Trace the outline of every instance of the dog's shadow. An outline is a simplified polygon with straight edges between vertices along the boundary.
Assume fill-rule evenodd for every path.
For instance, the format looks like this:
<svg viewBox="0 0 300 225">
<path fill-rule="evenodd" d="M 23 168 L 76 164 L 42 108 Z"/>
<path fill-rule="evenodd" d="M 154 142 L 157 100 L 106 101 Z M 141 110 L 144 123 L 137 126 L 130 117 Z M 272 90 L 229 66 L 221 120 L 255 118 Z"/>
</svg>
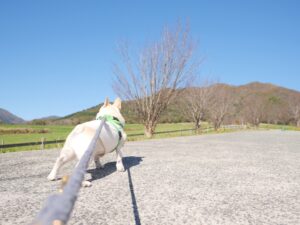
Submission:
<svg viewBox="0 0 300 225">
<path fill-rule="evenodd" d="M 104 168 L 98 168 L 100 169 L 94 168 L 96 169 L 90 169 L 86 172 L 91 174 L 91 179 L 87 180 L 91 182 L 96 180 L 101 179 L 115 172 L 116 172 L 116 163 L 115 161 L 113 162 L 109 162 L 104 165 Z M 129 156 L 127 157 L 123 157 L 123 164 L 125 169 L 127 170 L 131 168 L 132 167 L 139 165 L 144 157 Z"/>
</svg>

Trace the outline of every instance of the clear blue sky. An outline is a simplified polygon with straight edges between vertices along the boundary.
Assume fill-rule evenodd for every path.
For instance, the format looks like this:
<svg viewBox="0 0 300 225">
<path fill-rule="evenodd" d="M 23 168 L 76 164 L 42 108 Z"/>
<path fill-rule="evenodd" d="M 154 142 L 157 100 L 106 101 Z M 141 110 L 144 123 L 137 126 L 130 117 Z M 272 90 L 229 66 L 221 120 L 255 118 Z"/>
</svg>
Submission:
<svg viewBox="0 0 300 225">
<path fill-rule="evenodd" d="M 113 75 L 112 71 L 113 63 L 119 60 L 115 45 L 121 40 L 127 40 L 133 45 L 141 44 L 145 41 L 157 39 L 164 25 L 175 25 L 178 19 L 189 20 L 193 37 L 199 41 L 198 54 L 206 58 L 201 70 L 201 74 L 219 78 L 221 82 L 238 85 L 254 81 L 269 82 L 300 91 L 300 1 L 281 0 L 247 1 L 216 1 L 212 0 L 202 1 L 129 1 L 117 1 L 111 0 L 95 1 L 55 0 L 47 1 L 35 0 L 18 1 L 14 0 L 8 1 L 0 0 L 0 106 L 27 120 L 52 115 L 63 116 L 95 105 L 103 101 L 106 96 L 115 97 L 111 85 Z"/>
</svg>

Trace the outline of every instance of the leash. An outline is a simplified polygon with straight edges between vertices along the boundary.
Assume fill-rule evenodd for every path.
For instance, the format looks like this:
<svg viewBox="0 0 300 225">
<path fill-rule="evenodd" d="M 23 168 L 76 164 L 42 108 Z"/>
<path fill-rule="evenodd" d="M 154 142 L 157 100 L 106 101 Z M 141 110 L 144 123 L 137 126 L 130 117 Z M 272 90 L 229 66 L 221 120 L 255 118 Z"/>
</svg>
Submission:
<svg viewBox="0 0 300 225">
<path fill-rule="evenodd" d="M 75 203 L 77 199 L 79 190 L 80 190 L 83 179 L 84 181 L 84 176 L 89 163 L 90 159 L 95 147 L 106 118 L 105 117 L 101 119 L 99 127 L 98 127 L 92 140 L 88 147 L 87 151 L 85 152 L 74 171 L 69 181 L 68 181 L 61 194 L 55 194 L 50 196 L 47 201 L 43 209 L 39 213 L 36 219 L 33 223 L 33 225 L 50 225 L 54 224 L 57 225 L 61 225 L 66 224 L 69 219 Z"/>
</svg>

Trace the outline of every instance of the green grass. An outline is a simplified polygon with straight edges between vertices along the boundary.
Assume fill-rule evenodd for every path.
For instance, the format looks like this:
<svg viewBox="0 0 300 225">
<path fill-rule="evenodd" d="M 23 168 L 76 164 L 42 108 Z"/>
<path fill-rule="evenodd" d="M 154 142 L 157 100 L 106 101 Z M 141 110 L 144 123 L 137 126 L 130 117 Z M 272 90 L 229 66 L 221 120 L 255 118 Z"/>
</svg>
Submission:
<svg viewBox="0 0 300 225">
<path fill-rule="evenodd" d="M 39 142 L 44 137 L 46 141 L 57 140 L 64 140 L 74 127 L 73 125 L 44 125 L 46 126 L 40 125 L 7 125 L 1 124 L 0 129 L 23 129 L 28 128 L 26 129 L 40 130 L 44 129 L 48 130 L 48 133 L 29 133 L 23 134 L 25 133 L 15 134 L 5 134 L 0 135 L 0 145 L 1 147 L 2 141 L 6 144 L 10 144 L 32 142 Z M 189 129 L 193 128 L 193 123 L 171 123 L 167 124 L 158 124 L 156 131 L 160 132 L 163 131 L 176 130 L 185 129 Z M 127 124 L 125 127 L 125 131 L 128 135 L 137 134 L 141 134 L 144 132 L 144 128 L 142 124 Z M 40 146 L 36 145 L 36 146 L 15 147 L 13 148 L 3 149 L 2 152 L 26 151 L 29 150 L 40 149 Z M 136 137 L 128 137 L 128 141 L 141 140 L 146 139 L 143 135 Z M 155 135 L 154 138 L 161 137 L 180 136 L 175 133 L 173 134 L 167 134 Z M 55 143 L 50 145 L 46 145 L 45 148 L 54 148 L 58 146 Z"/>
<path fill-rule="evenodd" d="M 36 130 L 40 130 L 44 129 L 48 130 L 48 133 L 38 133 L 16 134 L 5 134 L 0 135 L 0 145 L 2 140 L 4 141 L 4 144 L 20 143 L 36 141 L 40 141 L 43 137 L 47 140 L 54 140 L 58 139 L 61 140 L 66 138 L 69 133 L 70 133 L 74 126 L 72 125 L 48 125 L 44 126 L 36 125 L 5 125 L 1 124 L 0 129 L 24 129 L 24 128 Z M 173 130 L 188 129 L 194 128 L 192 123 L 168 123 L 166 124 L 159 124 L 156 130 L 157 132 Z M 126 124 L 125 128 L 125 132 L 129 135 L 134 134 L 140 134 L 144 132 L 144 128 L 142 124 Z"/>
<path fill-rule="evenodd" d="M 70 126 L 62 125 L 64 126 L 56 125 L 49 125 L 45 126 L 35 125 L 5 125 L 1 124 L 0 129 L 22 129 L 26 128 L 36 130 L 40 130 L 44 129 L 48 130 L 48 133 L 37 133 L 15 134 L 8 134 L 0 135 L 0 145 L 4 140 L 4 144 L 22 143 L 26 142 L 30 142 L 41 141 L 42 138 L 45 138 L 47 140 L 65 139 L 74 126 Z"/>
<path fill-rule="evenodd" d="M 260 124 L 259 128 L 266 129 L 276 129 L 285 130 L 296 131 L 300 131 L 300 127 L 293 126 L 289 125 L 284 125 L 268 124 Z"/>
<path fill-rule="evenodd" d="M 1 124 L 0 129 L 22 129 L 26 128 L 36 130 L 40 130 L 44 129 L 48 130 L 48 133 L 34 133 L 12 134 L 4 134 L 0 135 L 0 149 L 1 147 L 2 141 L 6 144 L 24 143 L 29 142 L 36 142 L 41 141 L 42 138 L 45 138 L 46 141 L 57 140 L 64 140 L 67 136 L 74 126 L 70 126 L 62 125 L 64 126 L 56 125 L 41 126 L 39 125 L 7 125 Z M 29 146 L 9 148 L 5 149 L 1 149 L 3 153 L 4 152 L 25 151 L 29 150 L 40 149 L 40 146 L 36 145 L 37 146 Z M 52 145 L 46 145 L 45 148 L 50 148 L 59 147 L 55 144 L 50 144 Z"/>
<path fill-rule="evenodd" d="M 73 125 L 48 125 L 44 126 L 40 125 L 8 125 L 0 124 L 0 129 L 26 129 L 40 130 L 44 129 L 48 130 L 48 133 L 35 133 L 5 134 L 0 135 L 0 147 L 3 139 L 4 144 L 9 144 L 31 142 L 37 142 L 44 138 L 49 141 L 54 140 L 64 140 L 74 127 Z M 164 133 L 160 134 L 154 134 L 152 138 L 166 138 L 182 136 L 186 136 L 204 134 L 231 132 L 235 130 L 221 129 L 218 131 L 211 130 L 207 132 L 183 131 L 180 130 L 192 129 L 193 127 L 193 123 L 164 123 L 162 124 L 158 124 L 156 131 L 157 132 L 171 131 L 178 130 L 177 132 Z M 125 130 L 128 136 L 128 141 L 132 141 L 143 140 L 147 139 L 144 135 L 136 136 L 129 136 L 136 134 L 143 134 L 144 128 L 142 124 L 128 124 L 125 126 Z M 291 130 L 295 130 L 300 131 L 300 128 L 293 126 L 283 125 L 261 124 L 259 128 L 264 129 L 272 129 Z M 18 147 L 6 149 L 2 149 L 2 152 L 25 151 L 29 150 L 40 149 L 40 146 L 34 146 Z M 52 148 L 61 147 L 61 145 L 52 144 L 50 145 L 46 145 L 45 148 Z M 209 123 L 203 123 L 201 128 L 205 128 L 209 127 Z"/>
<path fill-rule="evenodd" d="M 129 135 L 138 134 L 143 134 L 144 132 L 144 128 L 142 124 L 127 124 L 125 128 L 126 133 L 128 136 L 128 141 L 132 141 L 143 140 L 148 139 L 143 135 L 135 136 L 131 136 Z M 162 124 L 158 124 L 157 129 L 156 127 L 156 132 L 161 132 L 179 130 L 192 129 L 194 124 L 190 123 L 164 123 Z M 188 133 L 186 131 L 182 132 L 178 131 L 179 132 L 172 133 L 158 134 L 154 134 L 152 138 L 161 138 L 179 136 L 183 135 Z"/>
<path fill-rule="evenodd" d="M 156 132 L 170 131 L 175 130 L 191 129 L 193 128 L 193 124 L 191 123 L 164 123 L 162 124 L 158 124 L 158 126 L 156 128 Z M 128 124 L 125 126 L 125 130 L 128 135 L 132 134 L 136 134 L 143 133 L 144 131 L 144 126 L 141 124 Z M 206 124 L 205 125 L 206 127 Z"/>
</svg>

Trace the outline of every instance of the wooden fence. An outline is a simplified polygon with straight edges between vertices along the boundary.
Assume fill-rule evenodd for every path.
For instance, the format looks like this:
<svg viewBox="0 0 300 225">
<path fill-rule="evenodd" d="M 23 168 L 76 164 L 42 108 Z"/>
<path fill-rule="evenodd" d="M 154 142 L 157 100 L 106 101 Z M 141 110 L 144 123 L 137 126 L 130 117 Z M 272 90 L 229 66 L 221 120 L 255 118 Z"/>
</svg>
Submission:
<svg viewBox="0 0 300 225">
<path fill-rule="evenodd" d="M 29 146 L 40 145 L 42 150 L 43 148 L 44 150 L 45 145 L 48 144 L 56 144 L 63 143 L 66 141 L 64 140 L 60 140 L 44 141 L 46 140 L 42 138 L 42 140 L 41 141 L 33 142 L 20 143 L 8 144 L 4 144 L 0 145 L 0 149 L 10 148 L 17 147 Z"/>
<path fill-rule="evenodd" d="M 40 148 L 43 150 L 47 144 L 57 144 L 58 147 L 60 144 L 65 142 L 65 140 L 55 140 L 47 141 L 43 138 L 42 137 L 41 141 L 31 142 L 23 143 L 5 144 L 3 140 L 1 141 L 0 146 L 0 151 L 1 153 L 2 149 L 10 148 L 27 146 L 31 146 L 40 145 Z M 207 127 L 209 128 L 195 129 L 180 129 L 176 130 L 162 131 L 154 132 L 154 135 L 165 134 L 176 133 L 180 133 L 180 136 L 182 136 L 184 132 L 192 131 L 199 133 L 205 133 L 210 131 L 213 130 L 213 127 Z M 240 129 L 245 129 L 245 126 L 239 125 L 225 125 L 227 126 L 223 126 L 220 128 L 224 130 L 231 129 L 229 130 Z M 135 134 L 129 134 L 126 136 L 130 137 L 133 137 L 144 136 L 144 133 L 137 133 Z"/>
</svg>

